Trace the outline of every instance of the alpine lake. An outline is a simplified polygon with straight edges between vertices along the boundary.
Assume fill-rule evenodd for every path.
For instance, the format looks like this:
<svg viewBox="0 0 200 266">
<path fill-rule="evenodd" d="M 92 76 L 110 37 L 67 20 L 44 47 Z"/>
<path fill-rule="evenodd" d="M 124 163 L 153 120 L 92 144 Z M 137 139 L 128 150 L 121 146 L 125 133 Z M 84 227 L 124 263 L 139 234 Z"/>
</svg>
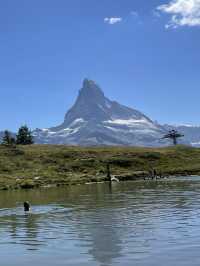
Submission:
<svg viewBox="0 0 200 266">
<path fill-rule="evenodd" d="M 163 180 L 113 183 L 112 186 L 108 183 L 85 185 L 70 186 L 62 188 L 53 188 L 32 190 L 0 191 L 0 261 L 2 266 L 42 266 L 46 265 L 51 266 L 77 265 L 86 266 L 112 266 L 116 265 L 131 266 L 180 266 L 200 266 L 200 176 L 182 177 Z M 23 213 L 23 201 L 28 201 L 32 204 L 30 213 Z"/>
</svg>

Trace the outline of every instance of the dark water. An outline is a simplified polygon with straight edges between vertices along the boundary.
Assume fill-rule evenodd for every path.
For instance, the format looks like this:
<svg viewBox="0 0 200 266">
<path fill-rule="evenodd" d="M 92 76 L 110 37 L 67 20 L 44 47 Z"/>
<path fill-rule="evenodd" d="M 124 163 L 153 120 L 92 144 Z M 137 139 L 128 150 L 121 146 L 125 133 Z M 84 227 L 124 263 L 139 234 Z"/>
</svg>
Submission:
<svg viewBox="0 0 200 266">
<path fill-rule="evenodd" d="M 30 191 L 0 192 L 0 265 L 5 266 L 42 266 L 46 265 L 55 266 L 73 265 L 92 266 L 122 265 L 163 266 L 167 265 L 174 266 L 185 265 L 189 266 L 200 265 L 200 177 L 192 177 L 176 180 L 113 184 L 112 190 L 108 184 L 89 185 L 58 189 L 46 189 Z M 22 201 L 29 200 L 32 204 L 32 212 L 26 216 L 23 212 Z"/>
</svg>

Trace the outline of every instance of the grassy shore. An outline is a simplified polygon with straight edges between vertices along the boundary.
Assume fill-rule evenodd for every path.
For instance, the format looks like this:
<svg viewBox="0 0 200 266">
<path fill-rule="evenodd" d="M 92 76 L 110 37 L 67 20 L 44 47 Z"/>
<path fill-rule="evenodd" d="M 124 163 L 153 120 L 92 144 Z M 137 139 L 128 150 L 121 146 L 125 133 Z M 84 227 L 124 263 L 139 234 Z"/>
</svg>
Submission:
<svg viewBox="0 0 200 266">
<path fill-rule="evenodd" d="M 111 173 L 118 176 L 123 180 L 133 180 L 142 178 L 148 175 L 148 171 L 153 168 L 163 175 L 185 175 L 200 174 L 200 149 L 182 146 L 163 148 L 105 147 L 93 147 L 89 148 L 79 147 L 73 147 L 53 145 L 42 145 L 18 146 L 15 148 L 0 145 L 0 189 L 6 189 L 29 188 L 44 186 L 58 185 L 67 185 L 80 184 L 90 182 L 106 181 L 106 163 L 109 162 L 111 167 Z"/>
</svg>

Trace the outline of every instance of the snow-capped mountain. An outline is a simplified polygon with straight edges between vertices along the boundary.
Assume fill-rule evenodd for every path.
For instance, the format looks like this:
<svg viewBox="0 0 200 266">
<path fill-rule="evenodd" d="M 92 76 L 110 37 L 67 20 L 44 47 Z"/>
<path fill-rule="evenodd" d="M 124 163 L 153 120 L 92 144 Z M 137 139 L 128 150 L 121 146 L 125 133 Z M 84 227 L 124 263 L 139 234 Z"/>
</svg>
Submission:
<svg viewBox="0 0 200 266">
<path fill-rule="evenodd" d="M 0 141 L 1 141 L 4 135 L 4 132 L 2 131 L 0 131 Z"/>
<path fill-rule="evenodd" d="M 61 144 L 80 145 L 114 145 L 159 146 L 165 144 L 167 140 L 160 140 L 165 132 L 164 128 L 150 119 L 142 113 L 136 110 L 120 104 L 115 101 L 112 101 L 105 97 L 103 92 L 97 84 L 93 81 L 85 79 L 82 88 L 79 92 L 78 98 L 72 108 L 65 114 L 64 122 L 60 125 L 55 127 L 44 129 L 36 129 L 34 132 L 35 142 L 38 143 Z"/>
<path fill-rule="evenodd" d="M 6 131 L 0 131 L 0 143 L 3 139 L 4 133 Z M 16 137 L 16 134 L 12 132 L 10 132 L 12 137 Z"/>
</svg>

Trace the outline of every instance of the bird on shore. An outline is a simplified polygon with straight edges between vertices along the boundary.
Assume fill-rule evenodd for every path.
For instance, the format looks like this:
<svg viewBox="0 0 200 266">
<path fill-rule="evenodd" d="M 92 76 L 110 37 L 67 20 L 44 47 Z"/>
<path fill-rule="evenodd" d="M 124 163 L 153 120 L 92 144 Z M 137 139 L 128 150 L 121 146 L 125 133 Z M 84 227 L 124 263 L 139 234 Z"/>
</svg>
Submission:
<svg viewBox="0 0 200 266">
<path fill-rule="evenodd" d="M 111 177 L 111 182 L 120 182 L 119 179 L 114 176 Z"/>
</svg>

